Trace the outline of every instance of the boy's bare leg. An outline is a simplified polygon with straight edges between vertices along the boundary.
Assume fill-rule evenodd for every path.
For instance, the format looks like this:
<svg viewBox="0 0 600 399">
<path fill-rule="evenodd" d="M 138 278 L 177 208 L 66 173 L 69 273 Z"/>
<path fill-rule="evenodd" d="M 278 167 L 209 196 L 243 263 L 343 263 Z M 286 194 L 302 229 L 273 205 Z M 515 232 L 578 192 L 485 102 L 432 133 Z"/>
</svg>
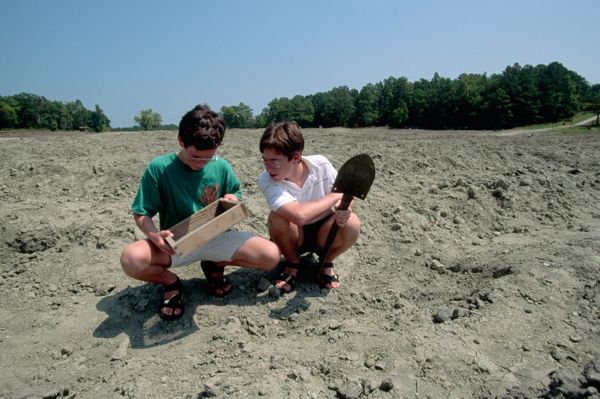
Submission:
<svg viewBox="0 0 600 399">
<path fill-rule="evenodd" d="M 266 271 L 273 269 L 279 263 L 280 257 L 280 252 L 278 246 L 274 243 L 261 237 L 255 236 L 246 241 L 234 254 L 231 261 L 225 262 L 216 262 L 219 266 L 223 267 L 227 265 L 235 265 L 243 267 Z"/>
<path fill-rule="evenodd" d="M 270 212 L 268 219 L 268 225 L 270 238 L 279 248 L 285 257 L 288 264 L 299 265 L 299 257 L 297 251 L 303 239 L 302 235 L 302 231 L 298 226 L 274 212 Z M 285 281 L 281 280 L 277 280 L 274 284 L 284 292 L 292 291 L 293 287 Z M 286 266 L 282 274 L 296 277 L 298 273 L 298 267 L 291 267 Z"/>
<path fill-rule="evenodd" d="M 172 260 L 169 255 L 161 251 L 154 245 L 147 240 L 139 240 L 127 246 L 123 251 L 120 259 L 122 268 L 127 275 L 135 279 L 147 282 L 160 284 L 166 286 L 175 283 L 179 277 L 168 269 Z M 171 315 L 174 310 L 176 315 L 182 310 L 163 307 L 160 311 L 167 315 Z M 169 299 L 176 295 L 179 291 L 169 291 L 164 293 L 164 299 Z"/>
</svg>

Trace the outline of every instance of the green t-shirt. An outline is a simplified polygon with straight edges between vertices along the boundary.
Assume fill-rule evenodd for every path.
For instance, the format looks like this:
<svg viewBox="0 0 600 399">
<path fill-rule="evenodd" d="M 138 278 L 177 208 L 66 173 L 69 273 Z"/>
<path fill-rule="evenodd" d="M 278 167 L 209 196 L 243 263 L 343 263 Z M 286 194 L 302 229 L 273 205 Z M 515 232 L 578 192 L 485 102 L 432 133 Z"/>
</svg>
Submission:
<svg viewBox="0 0 600 399">
<path fill-rule="evenodd" d="M 138 191 L 131 207 L 132 211 L 138 214 L 152 217 L 158 213 L 161 231 L 167 229 L 208 205 L 205 195 L 215 190 L 217 191 L 216 198 L 220 198 L 227 194 L 234 194 L 241 200 L 240 182 L 229 163 L 223 159 L 219 158 L 206 164 L 201 170 L 196 171 L 191 169 L 178 158 L 176 153 L 169 153 L 157 157 L 150 162 L 141 179 Z"/>
</svg>

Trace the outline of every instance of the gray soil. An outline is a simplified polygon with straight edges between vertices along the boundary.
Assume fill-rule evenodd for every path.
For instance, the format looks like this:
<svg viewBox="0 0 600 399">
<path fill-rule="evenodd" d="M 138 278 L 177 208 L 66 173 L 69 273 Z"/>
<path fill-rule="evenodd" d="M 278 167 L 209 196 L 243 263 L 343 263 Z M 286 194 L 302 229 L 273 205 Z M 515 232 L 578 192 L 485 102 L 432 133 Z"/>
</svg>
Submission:
<svg viewBox="0 0 600 399">
<path fill-rule="evenodd" d="M 237 288 L 228 298 L 215 299 L 209 296 L 198 264 L 177 269 L 186 289 L 184 318 L 175 322 L 163 322 L 156 314 L 163 289 L 127 278 L 118 266 L 123 246 L 140 237 L 128 209 L 146 164 L 157 155 L 178 149 L 175 132 L 114 133 L 17 137 L 0 136 L 0 258 L 0 398 L 201 398 L 206 397 L 265 398 L 559 398 L 600 397 L 600 136 L 596 133 L 568 133 L 560 130 L 505 136 L 488 132 L 439 132 L 375 129 L 305 129 L 306 154 L 321 153 L 339 167 L 351 156 L 366 151 L 374 159 L 378 175 L 367 198 L 355 206 L 364 226 L 358 243 L 335 264 L 343 285 L 339 290 L 321 291 L 306 274 L 296 292 L 276 299 L 258 288 L 269 275 L 230 266 L 226 272 Z M 262 168 L 257 147 L 260 131 L 228 131 L 221 152 L 237 171 L 251 216 L 236 227 L 266 236 L 267 208 L 255 181 Z"/>
</svg>

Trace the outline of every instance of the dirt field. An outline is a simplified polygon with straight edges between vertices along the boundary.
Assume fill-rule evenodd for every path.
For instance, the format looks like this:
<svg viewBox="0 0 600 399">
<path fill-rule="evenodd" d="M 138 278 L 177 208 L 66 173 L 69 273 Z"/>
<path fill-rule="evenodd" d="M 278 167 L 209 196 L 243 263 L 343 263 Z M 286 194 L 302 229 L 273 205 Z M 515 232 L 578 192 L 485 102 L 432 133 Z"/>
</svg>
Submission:
<svg viewBox="0 0 600 399">
<path fill-rule="evenodd" d="M 122 247 L 140 236 L 128 210 L 145 166 L 154 156 L 178 149 L 175 132 L 110 133 L 28 137 L 0 137 L 0 224 L 2 239 L 0 246 L 0 397 L 5 398 L 372 398 L 572 398 L 600 396 L 600 134 L 555 131 L 506 136 L 488 132 L 438 132 L 374 129 L 305 129 L 306 154 L 322 153 L 339 168 L 348 157 L 365 151 L 376 161 L 377 177 L 366 200 L 355 206 L 364 226 L 358 244 L 337 260 L 342 288 L 328 292 L 305 280 L 293 294 L 276 299 L 255 289 L 263 274 L 231 267 L 226 270 L 237 289 L 226 299 L 209 298 L 199 264 L 177 269 L 186 289 L 186 315 L 173 324 L 160 320 L 157 313 L 162 288 L 132 280 L 122 273 L 118 260 Z M 252 215 L 237 227 L 266 235 L 266 206 L 255 182 L 262 167 L 257 147 L 260 131 L 228 131 L 220 154 L 230 161 L 242 182 L 246 204 Z"/>
</svg>

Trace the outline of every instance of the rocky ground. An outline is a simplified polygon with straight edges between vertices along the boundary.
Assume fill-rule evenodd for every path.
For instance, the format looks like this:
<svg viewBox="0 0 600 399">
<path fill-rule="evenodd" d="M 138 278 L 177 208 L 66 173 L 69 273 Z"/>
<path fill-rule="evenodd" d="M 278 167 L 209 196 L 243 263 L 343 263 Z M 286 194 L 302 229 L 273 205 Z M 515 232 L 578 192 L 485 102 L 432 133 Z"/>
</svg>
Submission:
<svg viewBox="0 0 600 399">
<path fill-rule="evenodd" d="M 305 129 L 306 154 L 322 153 L 339 168 L 351 155 L 366 152 L 374 159 L 378 175 L 367 198 L 355 207 L 364 225 L 359 243 L 336 262 L 343 287 L 327 293 L 305 278 L 296 292 L 277 299 L 256 288 L 267 274 L 230 267 L 227 272 L 237 288 L 227 299 L 209 298 L 199 264 L 178 269 L 187 292 L 185 316 L 172 324 L 159 319 L 156 312 L 162 292 L 159 286 L 140 283 L 123 275 L 118 260 L 122 247 L 140 236 L 128 210 L 146 163 L 158 154 L 177 150 L 176 132 L 157 132 L 47 135 L 0 134 L 0 235 L 0 353 L 0 397 L 5 398 L 336 398 L 600 398 L 600 136 L 597 131 L 576 132 L 572 129 L 507 135 L 490 132 L 439 132 L 375 129 Z M 267 209 L 255 181 L 262 167 L 257 147 L 260 131 L 228 131 L 220 153 L 233 164 L 243 184 L 246 204 L 252 215 L 237 227 L 265 235 Z"/>
</svg>

